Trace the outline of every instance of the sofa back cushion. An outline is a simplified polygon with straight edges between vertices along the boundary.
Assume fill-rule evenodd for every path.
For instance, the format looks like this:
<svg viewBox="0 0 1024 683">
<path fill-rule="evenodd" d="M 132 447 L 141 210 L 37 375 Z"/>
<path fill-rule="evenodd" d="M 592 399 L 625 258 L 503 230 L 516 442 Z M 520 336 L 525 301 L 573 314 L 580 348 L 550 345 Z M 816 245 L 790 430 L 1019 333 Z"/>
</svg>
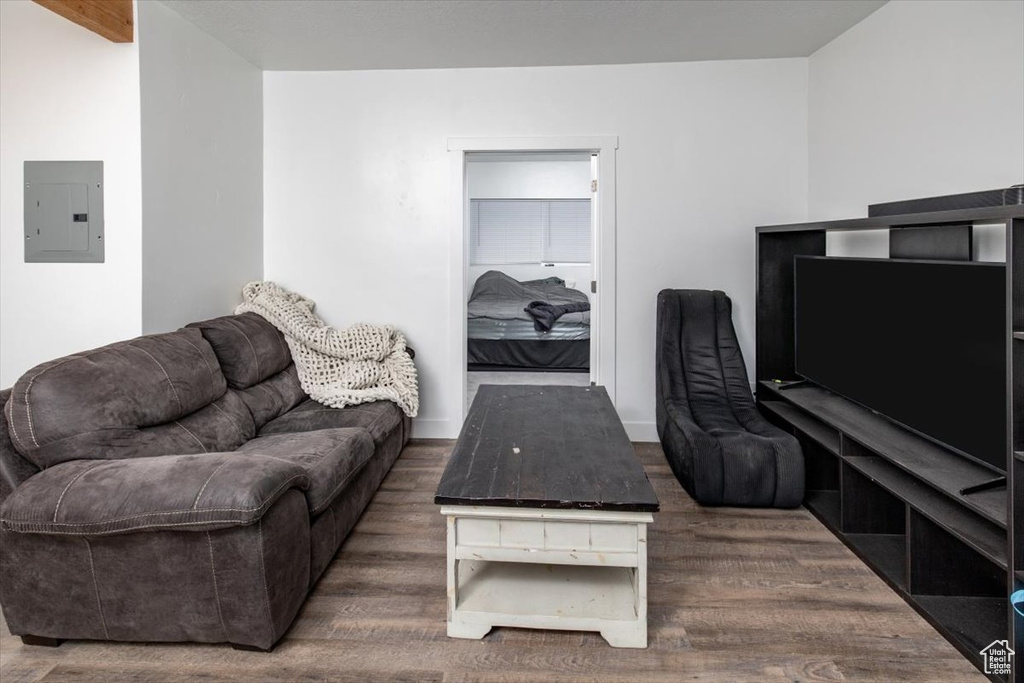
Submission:
<svg viewBox="0 0 1024 683">
<path fill-rule="evenodd" d="M 187 327 L 198 329 L 211 346 L 218 359 L 228 386 L 233 389 L 246 389 L 272 377 L 287 368 L 293 361 L 283 334 L 270 323 L 255 313 L 244 313 L 192 323 Z"/>
<path fill-rule="evenodd" d="M 242 390 L 229 389 L 229 394 L 236 394 L 247 407 L 251 415 L 257 431 L 266 424 L 290 411 L 308 398 L 301 386 L 295 365 L 291 364 L 284 370 L 264 381 Z"/>
<path fill-rule="evenodd" d="M 30 370 L 16 383 L 5 407 L 13 446 L 37 467 L 44 468 L 70 460 L 118 458 L 225 450 L 232 450 L 251 437 L 254 428 L 247 410 L 238 397 L 226 396 L 226 384 L 214 352 L 198 330 L 185 329 L 170 333 L 141 337 L 47 362 Z"/>
</svg>

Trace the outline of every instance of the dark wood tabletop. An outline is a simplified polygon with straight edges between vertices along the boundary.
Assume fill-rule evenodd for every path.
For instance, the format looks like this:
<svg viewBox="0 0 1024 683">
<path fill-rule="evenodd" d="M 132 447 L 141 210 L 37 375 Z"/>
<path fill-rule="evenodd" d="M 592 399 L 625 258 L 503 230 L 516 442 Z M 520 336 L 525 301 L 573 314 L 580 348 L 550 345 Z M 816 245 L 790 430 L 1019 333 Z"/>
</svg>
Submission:
<svg viewBox="0 0 1024 683">
<path fill-rule="evenodd" d="M 436 491 L 435 504 L 657 512 L 659 503 L 604 387 L 482 385 L 478 391 L 453 452 Z"/>
</svg>

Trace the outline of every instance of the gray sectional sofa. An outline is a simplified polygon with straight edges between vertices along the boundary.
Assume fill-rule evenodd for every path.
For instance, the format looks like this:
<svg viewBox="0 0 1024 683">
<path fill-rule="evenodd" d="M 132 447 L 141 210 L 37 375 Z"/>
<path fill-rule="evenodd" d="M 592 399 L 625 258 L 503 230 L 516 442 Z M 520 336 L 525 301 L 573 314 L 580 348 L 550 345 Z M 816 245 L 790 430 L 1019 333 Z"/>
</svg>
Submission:
<svg viewBox="0 0 1024 683">
<path fill-rule="evenodd" d="M 313 402 L 303 393 L 283 335 L 259 316 L 244 313 L 193 324 L 176 332 L 141 337 L 38 365 L 0 395 L 5 417 L 0 425 L 0 606 L 11 632 L 31 644 L 57 644 L 64 639 L 225 642 L 244 649 L 270 649 L 288 629 L 306 597 L 343 542 L 408 440 L 411 423 L 393 403 L 384 401 L 336 410 Z"/>
</svg>

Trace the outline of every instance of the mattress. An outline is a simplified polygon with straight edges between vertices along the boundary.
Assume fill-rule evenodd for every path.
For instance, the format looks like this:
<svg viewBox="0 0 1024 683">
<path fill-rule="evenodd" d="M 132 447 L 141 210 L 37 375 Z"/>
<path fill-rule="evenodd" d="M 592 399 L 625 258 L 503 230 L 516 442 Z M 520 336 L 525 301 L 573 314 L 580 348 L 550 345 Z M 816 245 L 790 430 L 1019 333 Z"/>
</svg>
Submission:
<svg viewBox="0 0 1024 683">
<path fill-rule="evenodd" d="M 471 367 L 515 368 L 522 369 L 560 369 L 585 370 L 589 368 L 590 340 L 563 340 L 553 339 L 544 341 L 532 340 L 499 340 L 467 339 L 468 361 Z"/>
<path fill-rule="evenodd" d="M 468 322 L 467 335 L 469 339 L 487 340 L 530 340 L 541 341 L 564 340 L 576 341 L 590 339 L 590 325 L 586 323 L 577 323 L 557 321 L 550 332 L 537 332 L 532 321 L 514 319 L 470 318 Z"/>
</svg>

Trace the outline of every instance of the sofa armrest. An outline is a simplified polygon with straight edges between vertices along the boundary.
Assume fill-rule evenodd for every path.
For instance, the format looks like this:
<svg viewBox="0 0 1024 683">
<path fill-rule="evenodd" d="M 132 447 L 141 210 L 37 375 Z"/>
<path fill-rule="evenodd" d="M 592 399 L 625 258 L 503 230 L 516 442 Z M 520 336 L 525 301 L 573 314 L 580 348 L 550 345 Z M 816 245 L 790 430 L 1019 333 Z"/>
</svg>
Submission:
<svg viewBox="0 0 1024 683">
<path fill-rule="evenodd" d="M 289 488 L 307 489 L 309 481 L 305 471 L 295 463 L 251 453 L 210 453 L 115 460 L 83 460 L 67 462 L 44 470 L 19 486 L 0 508 L 0 527 L 13 532 L 70 535 L 106 535 L 162 530 L 206 531 L 255 523 Z"/>
<path fill-rule="evenodd" d="M 12 441 L 7 417 L 8 403 L 12 393 L 12 389 L 5 389 L 0 392 L 0 408 L 3 408 L 3 414 L 0 414 L 0 505 L 22 483 L 40 471 L 38 467 L 21 456 L 16 450 Z"/>
</svg>

